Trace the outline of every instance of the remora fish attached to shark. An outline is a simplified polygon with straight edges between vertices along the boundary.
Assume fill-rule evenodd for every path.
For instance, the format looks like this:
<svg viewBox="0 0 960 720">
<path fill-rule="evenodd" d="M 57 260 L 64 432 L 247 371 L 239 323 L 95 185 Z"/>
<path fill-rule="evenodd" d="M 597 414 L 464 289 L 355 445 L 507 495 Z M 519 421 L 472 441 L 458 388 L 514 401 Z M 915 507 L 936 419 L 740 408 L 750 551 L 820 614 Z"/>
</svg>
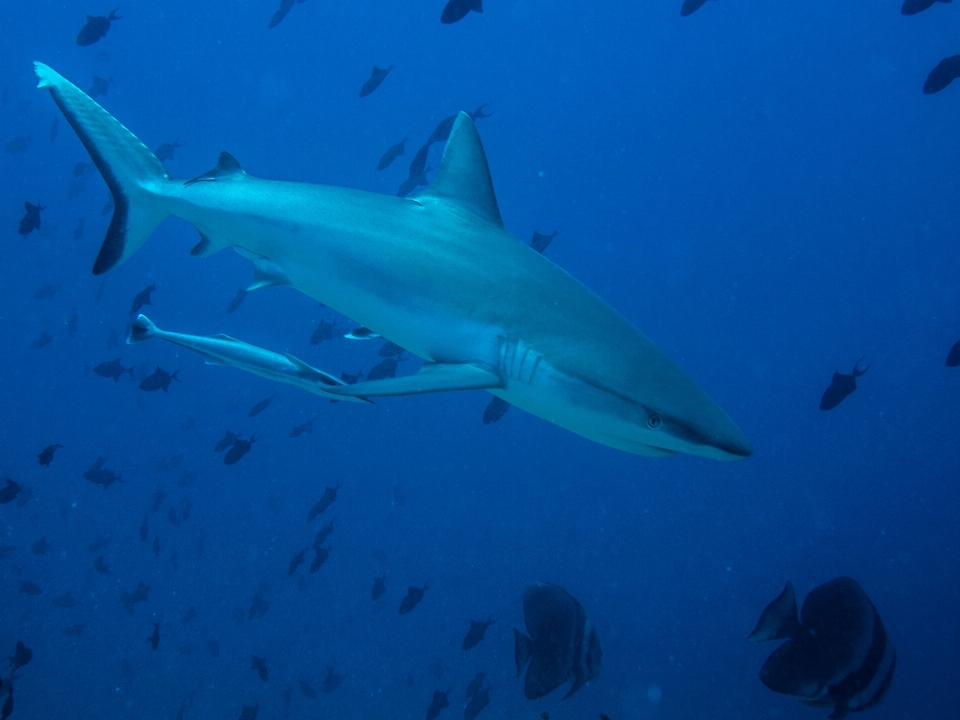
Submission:
<svg viewBox="0 0 960 720">
<path fill-rule="evenodd" d="M 93 271 L 100 275 L 130 257 L 170 213 L 195 224 L 202 238 L 191 254 L 204 257 L 230 245 L 254 263 L 256 275 L 252 289 L 274 285 L 292 286 L 426 360 L 418 374 L 323 389 L 341 398 L 389 396 L 483 388 L 513 405 L 599 443 L 641 455 L 664 456 L 682 452 L 722 460 L 736 460 L 751 455 L 750 443 L 724 411 L 629 321 L 581 283 L 508 232 L 501 219 L 485 154 L 473 121 L 465 112 L 457 116 L 435 182 L 414 197 L 398 198 L 345 188 L 258 179 L 247 174 L 230 154 L 222 153 L 215 169 L 189 181 L 173 180 L 148 148 L 88 96 L 49 67 L 35 63 L 40 88 L 47 88 L 97 165 L 113 195 L 115 211 Z"/>
</svg>

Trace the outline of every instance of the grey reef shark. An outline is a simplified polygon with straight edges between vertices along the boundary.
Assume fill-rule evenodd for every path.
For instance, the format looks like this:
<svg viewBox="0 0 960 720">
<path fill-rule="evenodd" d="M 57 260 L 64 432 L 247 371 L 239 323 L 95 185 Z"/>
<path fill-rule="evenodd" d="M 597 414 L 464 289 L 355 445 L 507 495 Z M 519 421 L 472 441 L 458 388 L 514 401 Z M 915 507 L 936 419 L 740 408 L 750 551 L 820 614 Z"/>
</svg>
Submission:
<svg viewBox="0 0 960 720">
<path fill-rule="evenodd" d="M 464 112 L 457 116 L 435 181 L 418 194 L 403 198 L 338 187 L 260 179 L 247 174 L 232 155 L 222 152 L 215 169 L 190 180 L 174 180 L 151 151 L 90 97 L 45 64 L 35 63 L 36 74 L 81 140 L 112 193 L 115 211 L 92 272 L 101 275 L 131 257 L 166 216 L 173 214 L 195 225 L 201 237 L 191 254 L 204 257 L 230 246 L 255 264 L 254 288 L 289 285 L 426 360 L 417 374 L 347 385 L 319 383 L 323 395 L 347 400 L 484 388 L 508 403 L 598 443 L 639 455 L 666 456 L 683 453 L 721 460 L 737 460 L 751 455 L 751 444 L 730 417 L 645 335 L 590 289 L 504 229 L 484 151 L 473 120 Z M 274 364 L 269 373 L 282 380 L 313 370 Z M 257 372 L 250 353 L 236 366 Z M 217 360 L 231 363 L 229 352 Z"/>
</svg>

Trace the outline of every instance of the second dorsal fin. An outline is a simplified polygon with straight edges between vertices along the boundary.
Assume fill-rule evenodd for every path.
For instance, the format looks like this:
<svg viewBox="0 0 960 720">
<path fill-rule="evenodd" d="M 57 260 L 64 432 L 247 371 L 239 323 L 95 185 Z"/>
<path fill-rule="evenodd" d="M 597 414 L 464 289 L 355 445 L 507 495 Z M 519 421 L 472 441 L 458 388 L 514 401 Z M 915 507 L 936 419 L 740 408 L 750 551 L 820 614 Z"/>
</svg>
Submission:
<svg viewBox="0 0 960 720">
<path fill-rule="evenodd" d="M 230 153 L 223 151 L 220 155 L 216 166 L 211 170 L 205 173 L 185 182 L 186 186 L 197 182 L 206 181 L 214 181 L 231 177 L 241 176 L 246 175 L 239 162 Z"/>
<path fill-rule="evenodd" d="M 440 198 L 458 203 L 486 220 L 502 226 L 502 220 L 497 203 L 490 173 L 482 143 L 473 121 L 467 113 L 460 112 L 456 119 L 445 149 L 441 165 L 435 180 L 420 196 Z"/>
</svg>

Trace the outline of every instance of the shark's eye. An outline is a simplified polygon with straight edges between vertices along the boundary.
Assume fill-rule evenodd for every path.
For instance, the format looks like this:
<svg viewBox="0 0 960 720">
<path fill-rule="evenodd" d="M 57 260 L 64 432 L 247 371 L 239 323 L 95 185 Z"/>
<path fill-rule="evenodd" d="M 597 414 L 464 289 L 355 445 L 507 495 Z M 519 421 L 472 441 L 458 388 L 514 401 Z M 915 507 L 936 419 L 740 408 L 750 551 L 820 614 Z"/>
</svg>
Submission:
<svg viewBox="0 0 960 720">
<path fill-rule="evenodd" d="M 654 412 L 649 415 L 646 422 L 649 429 L 655 430 L 659 429 L 662 425 L 662 419 L 660 415 Z"/>
</svg>

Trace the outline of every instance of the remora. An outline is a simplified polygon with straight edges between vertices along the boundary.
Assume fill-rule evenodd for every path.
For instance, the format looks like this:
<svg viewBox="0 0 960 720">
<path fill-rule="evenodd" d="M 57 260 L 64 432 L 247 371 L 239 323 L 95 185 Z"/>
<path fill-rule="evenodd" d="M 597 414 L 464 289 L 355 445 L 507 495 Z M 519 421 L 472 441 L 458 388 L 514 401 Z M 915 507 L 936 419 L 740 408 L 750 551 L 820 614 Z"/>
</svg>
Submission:
<svg viewBox="0 0 960 720">
<path fill-rule="evenodd" d="M 168 214 L 193 222 L 202 238 L 191 254 L 204 257 L 230 245 L 255 264 L 255 287 L 290 285 L 425 359 L 424 367 L 414 375 L 324 390 L 342 396 L 373 397 L 483 388 L 522 409 L 597 442 L 636 454 L 662 456 L 680 452 L 731 461 L 752 454 L 748 440 L 724 411 L 637 328 L 584 285 L 510 234 L 502 223 L 483 147 L 473 122 L 465 112 L 458 115 L 434 183 L 415 197 L 399 198 L 344 188 L 258 179 L 247 174 L 230 154 L 222 153 L 215 169 L 189 181 L 174 180 L 145 145 L 83 92 L 46 65 L 34 63 L 40 87 L 46 87 L 92 157 L 113 195 L 116 210 L 92 272 L 100 275 L 130 257 Z"/>
</svg>

